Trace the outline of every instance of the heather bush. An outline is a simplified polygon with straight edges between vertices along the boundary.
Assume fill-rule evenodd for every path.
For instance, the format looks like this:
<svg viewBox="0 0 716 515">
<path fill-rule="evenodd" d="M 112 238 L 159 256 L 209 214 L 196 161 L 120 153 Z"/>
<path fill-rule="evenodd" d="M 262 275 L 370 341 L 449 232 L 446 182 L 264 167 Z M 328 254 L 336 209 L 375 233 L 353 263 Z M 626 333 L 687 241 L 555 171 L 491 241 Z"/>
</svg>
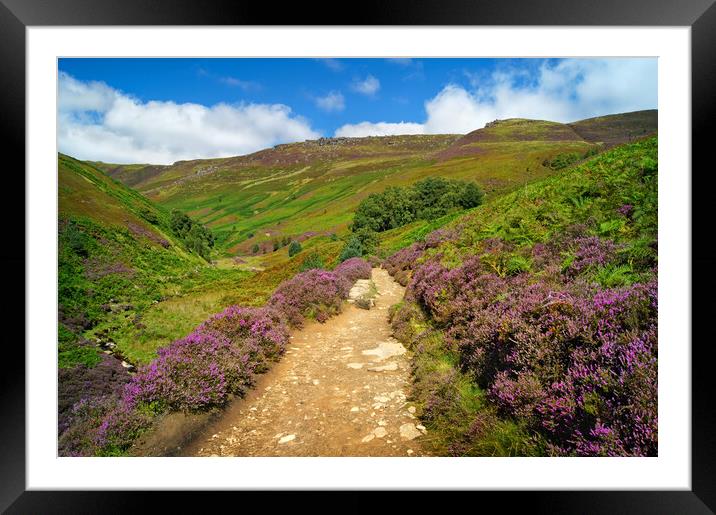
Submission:
<svg viewBox="0 0 716 515">
<path fill-rule="evenodd" d="M 396 278 L 410 276 L 405 298 L 416 305 L 391 311 L 394 334 L 411 345 L 415 353 L 415 396 L 423 401 L 422 419 L 445 438 L 450 453 L 540 453 L 587 456 L 653 456 L 657 454 L 657 352 L 656 139 L 609 152 L 563 176 L 530 186 L 462 218 L 459 234 L 444 236 L 437 231 L 386 259 L 383 266 Z M 465 400 L 480 397 L 469 393 L 468 385 L 482 393 L 479 409 L 465 410 Z M 467 429 L 456 414 L 461 412 L 473 424 Z"/>
<path fill-rule="evenodd" d="M 66 429 L 59 435 L 58 452 L 60 456 L 113 456 L 122 455 L 131 446 L 135 439 L 150 427 L 152 422 L 152 417 L 150 413 L 126 402 L 116 394 L 100 396 L 89 396 L 83 397 L 73 405 L 68 414 L 69 423 Z"/>
<path fill-rule="evenodd" d="M 105 413 L 99 426 L 94 433 L 94 444 L 98 449 L 95 454 L 102 456 L 122 455 L 142 433 L 150 427 L 152 422 L 152 416 L 146 411 L 124 401 L 115 402 Z"/>
<path fill-rule="evenodd" d="M 411 276 L 411 270 L 421 256 L 422 257 L 425 247 L 425 243 L 413 243 L 413 244 L 400 250 L 391 256 L 384 260 L 382 266 L 387 270 L 389 274 L 393 276 L 397 282 L 403 286 L 407 286 Z"/>
<path fill-rule="evenodd" d="M 431 438 L 423 443 L 438 454 L 456 456 L 507 456 L 539 454 L 536 444 L 523 427 L 510 420 L 502 420 L 487 403 L 485 393 L 475 382 L 470 372 L 459 370 L 459 353 L 446 347 L 442 333 L 433 329 L 418 306 L 409 302 L 404 302 L 391 308 L 390 318 L 394 336 L 413 350 L 410 400 L 416 403 L 421 421 L 428 427 Z"/>
<path fill-rule="evenodd" d="M 576 238 L 572 243 L 573 250 L 567 254 L 564 264 L 565 272 L 573 276 L 582 273 L 591 268 L 603 267 L 615 259 L 618 248 L 612 240 L 600 238 L 595 236 L 588 237 Z"/>
<path fill-rule="evenodd" d="M 126 370 L 116 358 L 101 354 L 99 363 L 94 366 L 79 365 L 71 368 L 59 368 L 58 373 L 58 434 L 63 433 L 70 426 L 73 406 L 82 399 L 105 397 L 120 392 L 125 384 L 129 381 L 130 377 Z"/>
<path fill-rule="evenodd" d="M 117 399 L 107 396 L 101 397 L 83 398 L 76 402 L 67 415 L 69 422 L 66 429 L 60 434 L 58 444 L 58 455 L 63 456 L 93 456 L 98 451 L 96 438 L 98 429 L 108 411 L 117 403 Z"/>
<path fill-rule="evenodd" d="M 454 240 L 458 237 L 459 233 L 455 228 L 441 228 L 427 234 L 424 238 L 424 244 L 426 248 L 434 248 L 438 246 L 442 243 L 448 241 Z"/>
<path fill-rule="evenodd" d="M 372 271 L 371 266 L 366 260 L 355 257 L 342 262 L 334 270 L 334 272 L 346 278 L 351 284 L 355 283 L 358 279 L 370 279 Z"/>
<path fill-rule="evenodd" d="M 124 401 L 131 407 L 140 402 L 149 403 L 155 402 L 170 410 L 193 410 L 223 404 L 231 393 L 241 394 L 252 383 L 254 370 L 251 358 L 251 350 L 235 344 L 227 337 L 217 332 L 207 332 L 195 331 L 186 337 L 175 341 L 158 351 L 158 357 L 153 361 L 139 370 L 125 389 Z"/>
<path fill-rule="evenodd" d="M 525 423 L 533 430 L 546 436 L 550 450 L 556 454 L 611 455 L 655 455 L 656 448 L 656 283 L 636 284 L 627 288 L 605 290 L 593 283 L 571 282 L 567 276 L 562 286 L 525 275 L 506 278 L 487 271 L 490 266 L 474 255 L 456 269 L 448 269 L 436 259 L 429 260 L 415 270 L 409 293 L 445 331 L 446 347 L 459 350 L 461 366 L 474 373 L 476 382 L 489 393 L 490 398 L 503 414 Z M 593 260 L 595 246 L 588 246 L 583 261 Z"/>
<path fill-rule="evenodd" d="M 296 327 L 301 326 L 304 318 L 314 318 L 320 322 L 324 322 L 331 316 L 341 311 L 343 301 L 347 296 L 352 284 L 348 279 L 336 273 L 323 270 L 310 270 L 298 274 L 292 278 L 280 284 L 269 300 L 268 305 L 282 314 L 289 325 Z"/>
<path fill-rule="evenodd" d="M 267 367 L 267 360 L 275 361 L 284 352 L 288 337 L 288 329 L 279 312 L 267 307 L 256 308 L 250 307 L 231 306 L 222 312 L 214 315 L 195 329 L 199 333 L 215 333 L 227 338 L 236 346 L 248 352 L 250 362 L 256 372 L 263 372 Z"/>
</svg>

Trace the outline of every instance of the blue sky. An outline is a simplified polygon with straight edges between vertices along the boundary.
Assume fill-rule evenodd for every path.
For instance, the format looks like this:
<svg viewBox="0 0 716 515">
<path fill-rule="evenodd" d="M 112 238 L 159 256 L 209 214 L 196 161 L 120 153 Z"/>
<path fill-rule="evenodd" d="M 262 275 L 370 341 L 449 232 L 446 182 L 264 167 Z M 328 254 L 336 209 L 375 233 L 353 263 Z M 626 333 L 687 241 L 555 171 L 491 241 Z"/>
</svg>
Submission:
<svg viewBox="0 0 716 515">
<path fill-rule="evenodd" d="M 657 59 L 212 59 L 60 59 L 59 60 L 58 138 L 60 150 L 75 157 L 125 163 L 134 162 L 170 163 L 180 159 L 219 157 L 248 153 L 277 144 L 325 136 L 354 136 L 427 133 L 467 133 L 494 119 L 512 117 L 538 118 L 565 122 L 598 115 L 657 107 Z"/>
</svg>

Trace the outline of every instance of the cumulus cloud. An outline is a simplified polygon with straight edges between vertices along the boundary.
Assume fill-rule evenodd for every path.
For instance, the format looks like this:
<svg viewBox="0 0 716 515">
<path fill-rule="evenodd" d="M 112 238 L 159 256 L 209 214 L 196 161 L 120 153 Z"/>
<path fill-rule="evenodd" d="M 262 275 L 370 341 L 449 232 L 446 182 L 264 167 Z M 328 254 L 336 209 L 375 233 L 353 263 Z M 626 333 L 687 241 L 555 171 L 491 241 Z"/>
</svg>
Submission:
<svg viewBox="0 0 716 515">
<path fill-rule="evenodd" d="M 380 122 L 376 123 L 366 122 L 362 122 L 357 124 L 346 124 L 336 130 L 335 137 L 353 137 L 378 136 L 420 134 L 425 134 L 425 125 L 418 123 L 402 122 L 394 123 Z"/>
<path fill-rule="evenodd" d="M 326 95 L 322 97 L 316 97 L 314 100 L 317 107 L 327 112 L 332 112 L 343 111 L 345 108 L 345 100 L 343 95 L 339 92 L 332 91 Z"/>
<path fill-rule="evenodd" d="M 369 96 L 375 95 L 380 88 L 380 81 L 372 75 L 369 75 L 363 80 L 358 79 L 353 81 L 352 88 L 353 90 L 359 93 Z"/>
<path fill-rule="evenodd" d="M 449 133 L 466 133 L 482 127 L 490 120 L 518 117 L 567 122 L 608 114 L 657 108 L 657 59 L 614 58 L 609 59 L 566 59 L 555 62 L 545 62 L 531 71 L 523 69 L 501 69 L 485 77 L 472 77 L 470 88 L 455 84 L 448 84 L 434 97 L 425 102 L 425 119 L 421 124 L 411 122 L 411 126 L 422 125 L 425 134 Z M 362 135 L 369 135 L 372 127 L 378 135 L 383 126 L 400 125 L 383 122 L 373 123 L 365 122 L 356 126 L 346 126 L 348 130 L 360 126 Z M 335 134 L 344 132 L 341 126 Z"/>
<path fill-rule="evenodd" d="M 294 115 L 288 106 L 280 104 L 256 104 L 252 103 L 230 104 L 221 103 L 210 107 L 191 103 L 178 104 L 166 101 L 154 101 L 144 102 L 99 82 L 82 82 L 65 73 L 59 73 L 58 142 L 60 151 L 78 158 L 117 163 L 141 163 L 168 164 L 180 160 L 214 157 L 225 157 L 250 153 L 280 143 L 313 139 L 320 136 L 303 117 Z"/>
</svg>

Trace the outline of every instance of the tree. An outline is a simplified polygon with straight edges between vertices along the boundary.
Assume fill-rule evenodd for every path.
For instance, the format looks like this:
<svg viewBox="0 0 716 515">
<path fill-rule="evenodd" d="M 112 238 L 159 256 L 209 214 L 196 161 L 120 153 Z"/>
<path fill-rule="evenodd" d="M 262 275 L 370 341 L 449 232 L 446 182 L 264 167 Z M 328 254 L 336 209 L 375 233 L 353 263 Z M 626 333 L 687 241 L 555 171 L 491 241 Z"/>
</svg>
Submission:
<svg viewBox="0 0 716 515">
<path fill-rule="evenodd" d="M 352 237 L 346 244 L 342 250 L 339 258 L 339 262 L 342 262 L 354 257 L 362 257 L 364 251 L 363 247 L 358 238 Z"/>
<path fill-rule="evenodd" d="M 294 240 L 290 244 L 288 248 L 288 253 L 289 257 L 292 257 L 297 254 L 301 252 L 302 248 L 299 242 L 298 242 Z"/>
<path fill-rule="evenodd" d="M 467 182 L 464 187 L 459 201 L 462 208 L 467 209 L 481 205 L 485 195 L 475 182 Z"/>
</svg>

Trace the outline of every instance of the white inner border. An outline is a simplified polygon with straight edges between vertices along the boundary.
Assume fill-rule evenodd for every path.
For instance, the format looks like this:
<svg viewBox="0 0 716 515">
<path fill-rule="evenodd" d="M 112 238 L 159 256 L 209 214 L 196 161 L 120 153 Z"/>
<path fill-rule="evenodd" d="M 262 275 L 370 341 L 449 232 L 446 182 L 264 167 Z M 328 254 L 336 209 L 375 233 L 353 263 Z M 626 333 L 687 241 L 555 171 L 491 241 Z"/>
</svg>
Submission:
<svg viewBox="0 0 716 515">
<path fill-rule="evenodd" d="M 690 489 L 691 419 L 690 242 L 691 110 L 690 27 L 570 28 L 541 27 L 523 28 L 472 27 L 466 28 L 309 28 L 207 27 L 201 28 L 31 27 L 27 28 L 27 222 L 27 420 L 27 489 L 137 489 L 336 488 L 585 489 Z M 279 57 L 516 57 L 659 56 L 659 197 L 659 458 L 58 458 L 56 444 L 56 225 L 57 221 L 56 88 L 57 60 L 58 56 Z"/>
</svg>

